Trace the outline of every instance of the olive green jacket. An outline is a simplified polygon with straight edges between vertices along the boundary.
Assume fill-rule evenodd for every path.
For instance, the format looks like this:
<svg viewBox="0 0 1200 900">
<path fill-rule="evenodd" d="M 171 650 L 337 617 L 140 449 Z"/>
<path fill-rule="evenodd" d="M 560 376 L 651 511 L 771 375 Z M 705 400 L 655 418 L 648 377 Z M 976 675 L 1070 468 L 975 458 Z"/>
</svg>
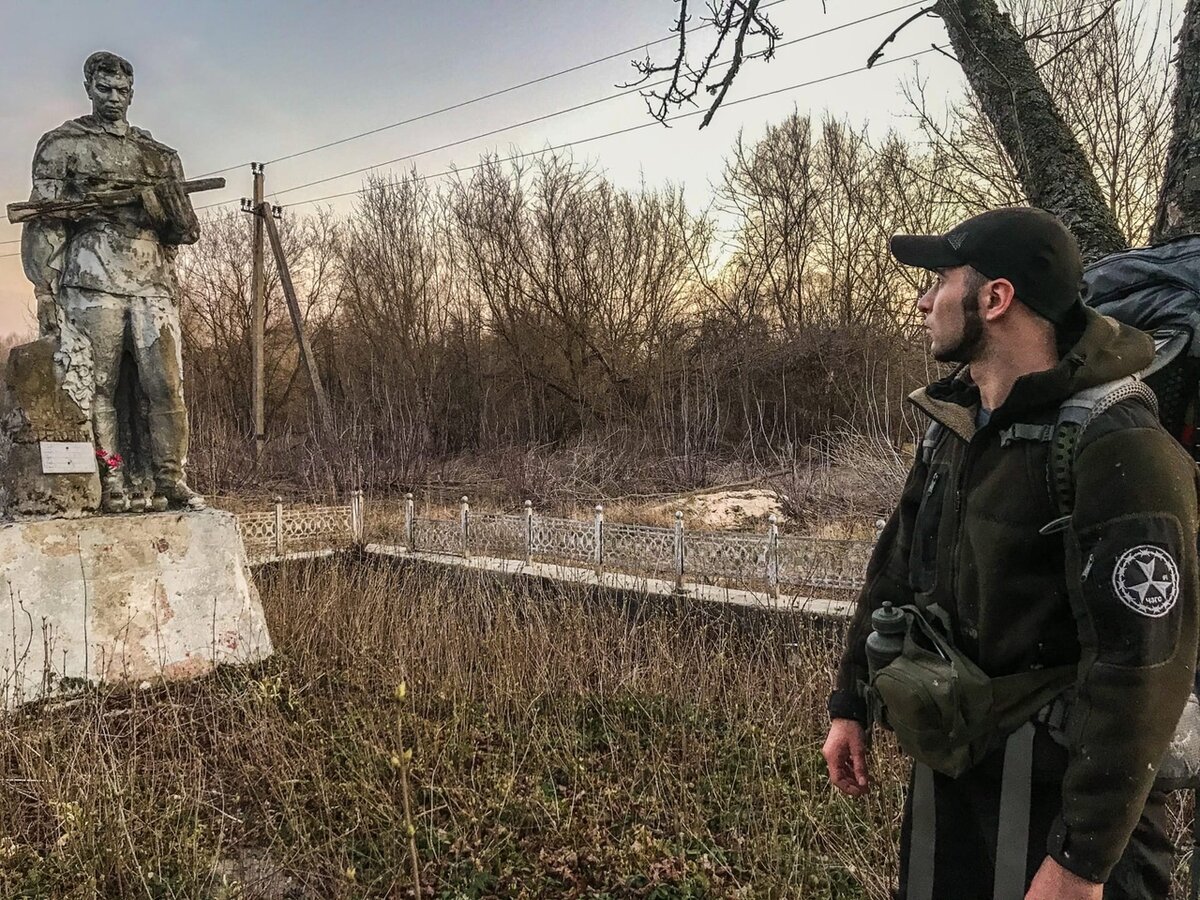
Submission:
<svg viewBox="0 0 1200 900">
<path fill-rule="evenodd" d="M 954 375 L 914 393 L 909 400 L 945 428 L 927 463 L 918 455 L 897 508 L 880 536 L 850 628 L 829 709 L 832 717 L 866 718 L 857 689 L 866 679 L 865 643 L 871 611 L 882 604 L 937 603 L 951 614 L 956 644 L 993 677 L 1066 664 L 1079 664 L 1065 730 L 1068 754 L 1061 813 L 1046 851 L 1068 869 L 1094 882 L 1104 881 L 1119 858 L 1138 819 L 1193 682 L 1197 653 L 1197 477 L 1194 463 L 1145 406 L 1136 400 L 1120 402 L 1094 420 L 1081 438 L 1074 464 L 1076 503 L 1068 526 L 1054 533 L 1039 532 L 1060 515 L 1048 483 L 1048 442 L 1036 438 L 1038 428 L 1011 430 L 1013 424 L 1053 425 L 1061 402 L 1077 392 L 1137 372 L 1151 363 L 1154 348 L 1148 335 L 1087 310 L 1057 367 L 1018 378 L 1005 402 L 977 429 L 978 390 L 966 378 Z"/>
</svg>

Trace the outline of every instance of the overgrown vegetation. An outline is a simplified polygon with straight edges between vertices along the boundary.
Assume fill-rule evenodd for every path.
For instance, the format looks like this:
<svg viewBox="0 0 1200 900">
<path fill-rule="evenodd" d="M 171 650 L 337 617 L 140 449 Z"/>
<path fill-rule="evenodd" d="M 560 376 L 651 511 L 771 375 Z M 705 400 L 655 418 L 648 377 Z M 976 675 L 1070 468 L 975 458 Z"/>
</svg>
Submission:
<svg viewBox="0 0 1200 900">
<path fill-rule="evenodd" d="M 864 805 L 834 795 L 825 782 L 819 750 L 825 727 L 823 704 L 838 629 L 809 619 L 726 614 L 709 608 L 624 604 L 574 591 L 351 563 L 288 566 L 264 574 L 263 595 L 278 653 L 267 665 L 186 685 L 97 694 L 72 707 L 21 713 L 0 736 L 0 893 L 7 897 L 404 897 L 412 894 L 398 763 L 409 748 L 416 843 L 426 897 L 647 897 L 886 897 L 899 812 L 901 764 L 885 746 L 875 767 L 881 784 Z"/>
<path fill-rule="evenodd" d="M 893 232 L 938 231 L 987 206 L 1026 201 L 1024 186 L 974 95 L 950 107 L 919 74 L 906 87 L 915 133 L 910 137 L 801 111 L 735 142 L 707 203 L 695 186 L 617 187 L 599 168 L 550 152 L 504 165 L 493 157 L 449 180 L 428 181 L 415 171 L 371 178 L 347 215 L 305 205 L 285 210 L 281 230 L 324 382 L 333 398 L 336 422 L 330 434 L 316 429 L 277 277 L 269 274 L 267 292 L 267 455 L 256 467 L 250 439 L 250 267 L 247 217 L 233 213 L 206 221 L 203 241 L 181 255 L 194 478 L 209 493 L 243 492 L 269 481 L 283 492 L 396 491 L 443 476 L 448 460 L 590 456 L 609 470 L 567 486 L 581 495 L 627 460 L 638 462 L 637 484 L 616 492 L 684 490 L 717 484 L 734 461 L 751 475 L 793 467 L 806 448 L 844 431 L 881 437 L 897 450 L 914 438 L 901 398 L 930 375 L 914 310 L 920 277 L 891 260 L 886 241 Z M 1144 241 L 1152 220 L 1170 124 L 1170 29 L 1163 10 L 1129 2 L 1097 8 L 1090 0 L 1013 0 L 1012 15 L 1045 85 L 1096 176 L 1106 206 L 1130 242 Z"/>
<path fill-rule="evenodd" d="M 401 776 L 407 767 L 422 897 L 450 898 L 874 898 L 889 897 L 906 766 L 887 739 L 876 743 L 873 793 L 863 802 L 841 797 L 828 786 L 819 750 L 826 730 L 824 703 L 841 627 L 829 621 L 699 605 L 642 601 L 523 581 L 499 582 L 453 572 L 350 561 L 288 565 L 262 572 L 262 595 L 278 654 L 266 664 L 189 683 L 134 690 L 105 689 L 71 705 L 24 709 L 0 733 L 0 896 L 37 898 L 189 898 L 286 900 L 415 896 Z M 1179 838 L 1186 830 L 1182 801 L 1175 811 Z"/>
</svg>

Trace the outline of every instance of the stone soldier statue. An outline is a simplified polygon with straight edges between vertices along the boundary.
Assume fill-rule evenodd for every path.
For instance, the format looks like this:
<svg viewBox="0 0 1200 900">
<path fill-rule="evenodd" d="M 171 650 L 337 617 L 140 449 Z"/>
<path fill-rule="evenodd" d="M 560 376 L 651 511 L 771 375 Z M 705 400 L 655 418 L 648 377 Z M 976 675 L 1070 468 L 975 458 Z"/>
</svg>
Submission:
<svg viewBox="0 0 1200 900">
<path fill-rule="evenodd" d="M 198 240 L 200 228 L 183 183 L 183 171 L 177 152 L 126 121 L 133 92 L 133 68 L 127 60 L 108 52 L 96 52 L 84 62 L 84 87 L 92 103 L 92 113 L 69 121 L 43 135 L 33 157 L 31 202 L 79 201 L 75 211 L 31 219 L 25 226 L 21 248 L 24 270 L 34 286 L 40 333 L 60 339 L 59 359 L 71 374 L 66 385 L 90 416 L 98 455 L 119 453 L 126 464 L 102 470 L 105 511 L 126 509 L 126 494 L 134 488 L 152 494 L 154 508 L 201 509 L 204 499 L 190 489 L 185 479 L 188 427 L 182 387 L 181 331 L 174 263 L 177 247 Z M 89 202 L 91 198 L 117 195 L 123 190 L 137 200 L 115 205 Z"/>
</svg>

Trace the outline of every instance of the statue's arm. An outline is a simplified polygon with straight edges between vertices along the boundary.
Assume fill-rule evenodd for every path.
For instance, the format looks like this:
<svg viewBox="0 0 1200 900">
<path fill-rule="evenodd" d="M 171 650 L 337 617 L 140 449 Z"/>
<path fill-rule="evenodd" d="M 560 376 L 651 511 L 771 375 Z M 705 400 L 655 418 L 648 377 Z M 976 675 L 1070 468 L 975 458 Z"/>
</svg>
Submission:
<svg viewBox="0 0 1200 900">
<path fill-rule="evenodd" d="M 59 219 L 38 217 L 25 222 L 22 234 L 22 263 L 26 275 L 33 285 L 36 299 L 39 324 L 43 334 L 58 330 L 55 312 L 55 297 L 59 284 L 66 245 L 70 235 L 68 223 Z M 64 161 L 54 141 L 43 140 L 34 156 L 31 201 L 50 201 L 62 199 L 64 192 L 66 173 Z"/>
<path fill-rule="evenodd" d="M 182 164 L 177 154 L 172 151 L 169 166 L 170 178 L 158 186 L 156 193 L 158 202 L 164 213 L 165 222 L 159 230 L 160 236 L 164 243 L 170 245 L 194 244 L 200 237 L 200 225 L 189 196 L 182 186 L 185 179 Z"/>
<path fill-rule="evenodd" d="M 22 240 L 22 260 L 26 276 L 33 283 L 35 292 L 54 293 L 58 285 L 58 277 L 61 272 L 61 258 L 68 238 L 67 223 L 60 219 L 38 217 L 28 221 L 23 225 Z M 35 179 L 30 201 L 57 200 L 61 194 L 61 182 L 51 179 Z"/>
</svg>

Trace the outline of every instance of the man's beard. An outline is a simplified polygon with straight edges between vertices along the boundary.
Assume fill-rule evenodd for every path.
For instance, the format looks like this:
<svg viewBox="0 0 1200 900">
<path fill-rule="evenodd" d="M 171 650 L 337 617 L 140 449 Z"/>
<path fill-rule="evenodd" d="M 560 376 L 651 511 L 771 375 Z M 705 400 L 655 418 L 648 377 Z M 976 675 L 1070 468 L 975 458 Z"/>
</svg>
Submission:
<svg viewBox="0 0 1200 900">
<path fill-rule="evenodd" d="M 936 361 L 946 363 L 972 363 L 979 357 L 983 344 L 983 324 L 979 310 L 980 298 L 977 288 L 965 294 L 962 300 L 963 320 L 962 330 L 958 340 L 952 345 L 934 350 L 933 355 Z"/>
</svg>

